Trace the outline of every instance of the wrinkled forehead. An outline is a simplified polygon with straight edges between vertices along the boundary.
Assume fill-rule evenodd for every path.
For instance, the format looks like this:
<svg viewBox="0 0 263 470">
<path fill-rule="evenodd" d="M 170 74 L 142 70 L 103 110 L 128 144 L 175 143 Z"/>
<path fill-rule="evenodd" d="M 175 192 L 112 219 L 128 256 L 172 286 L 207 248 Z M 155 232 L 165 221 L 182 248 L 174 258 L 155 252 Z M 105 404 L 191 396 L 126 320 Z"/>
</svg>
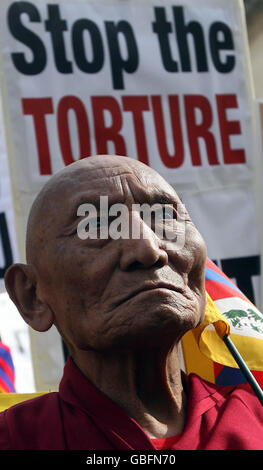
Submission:
<svg viewBox="0 0 263 470">
<path fill-rule="evenodd" d="M 27 238 L 31 244 L 32 237 L 37 233 L 41 236 L 49 236 L 62 228 L 67 221 L 77 215 L 78 207 L 82 204 L 89 203 L 100 206 L 100 196 L 107 196 L 109 205 L 117 203 L 132 204 L 132 203 L 141 204 L 145 203 L 154 204 L 159 202 L 175 204 L 180 201 L 175 191 L 156 171 L 136 160 L 127 157 L 107 158 L 95 158 L 91 157 L 65 168 L 54 176 L 45 186 L 33 205 L 33 209 L 29 218 Z"/>
<path fill-rule="evenodd" d="M 92 202 L 101 196 L 107 196 L 115 202 L 124 202 L 129 198 L 138 203 L 143 202 L 149 202 L 153 201 L 162 195 L 167 199 L 179 199 L 175 191 L 158 173 L 151 168 L 144 165 L 140 165 L 140 162 L 134 161 L 134 164 L 129 158 L 129 162 L 123 165 L 117 162 L 109 166 L 105 165 L 98 166 L 95 168 L 85 165 L 77 168 L 62 177 L 59 186 L 57 186 L 59 199 L 66 209 L 84 202 Z"/>
<path fill-rule="evenodd" d="M 76 219 L 78 208 L 81 204 L 91 203 L 99 206 L 101 196 L 108 196 L 109 205 L 117 203 L 144 203 L 153 204 L 157 202 L 176 203 L 180 201 L 173 188 L 153 169 L 137 161 L 127 157 L 107 158 L 102 159 L 90 157 L 66 167 L 49 180 L 36 199 L 31 209 L 27 229 L 27 256 L 30 260 L 34 254 L 34 247 L 37 248 L 45 240 L 54 240 L 59 233 L 67 226 L 69 222 Z"/>
</svg>

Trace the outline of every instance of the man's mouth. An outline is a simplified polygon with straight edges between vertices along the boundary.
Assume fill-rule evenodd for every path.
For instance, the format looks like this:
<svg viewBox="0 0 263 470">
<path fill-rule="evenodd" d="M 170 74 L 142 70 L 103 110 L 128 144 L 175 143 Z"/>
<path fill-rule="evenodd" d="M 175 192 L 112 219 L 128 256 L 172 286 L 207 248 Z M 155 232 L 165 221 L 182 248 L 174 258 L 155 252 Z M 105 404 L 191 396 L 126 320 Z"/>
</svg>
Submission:
<svg viewBox="0 0 263 470">
<path fill-rule="evenodd" d="M 164 289 L 182 294 L 184 291 L 184 289 L 169 283 L 163 282 L 148 282 L 150 283 L 146 283 L 132 291 L 132 292 L 122 298 L 114 305 L 117 307 L 127 301 L 133 298 L 139 294 L 140 294 L 151 291 L 162 289 Z"/>
</svg>

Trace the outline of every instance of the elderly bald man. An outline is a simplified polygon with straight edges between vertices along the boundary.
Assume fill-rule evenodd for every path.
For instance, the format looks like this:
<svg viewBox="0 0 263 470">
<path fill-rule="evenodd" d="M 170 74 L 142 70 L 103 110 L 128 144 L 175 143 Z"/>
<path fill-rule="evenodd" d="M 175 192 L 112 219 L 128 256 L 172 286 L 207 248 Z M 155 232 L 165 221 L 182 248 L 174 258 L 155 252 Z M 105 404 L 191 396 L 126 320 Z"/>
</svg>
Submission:
<svg viewBox="0 0 263 470">
<path fill-rule="evenodd" d="M 58 392 L 53 392 L 15 406 L 0 414 L 0 449 L 161 449 L 262 449 L 262 409 L 253 394 L 244 387 L 219 387 L 202 380 L 194 374 L 187 377 L 180 371 L 179 343 L 184 333 L 201 323 L 204 314 L 206 301 L 204 277 L 206 257 L 206 247 L 203 239 L 186 213 L 184 245 L 179 250 L 173 240 L 158 236 L 153 226 L 145 224 L 138 211 L 133 211 L 133 204 L 168 205 L 174 213 L 169 226 L 176 231 L 179 198 L 173 189 L 156 171 L 133 159 L 117 156 L 94 156 L 76 162 L 54 175 L 44 187 L 32 206 L 28 222 L 26 246 L 27 264 L 14 264 L 7 271 L 5 278 L 7 291 L 26 322 L 36 331 L 46 331 L 54 324 L 68 347 L 69 354 Z M 127 207 L 129 220 L 135 221 L 144 235 L 137 237 L 80 237 L 78 208 L 85 202 L 97 206 L 100 196 L 108 196 L 109 207 L 118 202 Z M 95 222 L 97 227 L 102 223 L 99 211 Z"/>
</svg>

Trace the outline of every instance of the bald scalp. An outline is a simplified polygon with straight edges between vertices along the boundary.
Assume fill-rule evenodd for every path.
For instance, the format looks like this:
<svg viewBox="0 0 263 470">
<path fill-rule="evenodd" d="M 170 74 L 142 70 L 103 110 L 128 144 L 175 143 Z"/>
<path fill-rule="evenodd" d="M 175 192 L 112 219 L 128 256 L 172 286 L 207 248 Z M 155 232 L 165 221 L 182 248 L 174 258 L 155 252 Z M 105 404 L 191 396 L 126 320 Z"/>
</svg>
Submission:
<svg viewBox="0 0 263 470">
<path fill-rule="evenodd" d="M 67 210 L 67 201 L 65 195 L 65 191 L 70 192 L 70 189 L 83 174 L 83 169 L 89 169 L 90 173 L 101 170 L 123 167 L 123 171 L 129 171 L 133 173 L 135 169 L 139 171 L 145 170 L 156 173 L 154 170 L 141 162 L 129 157 L 116 155 L 94 155 L 77 161 L 59 171 L 51 177 L 41 190 L 35 199 L 31 207 L 28 219 L 26 235 L 26 255 L 27 263 L 37 265 L 39 251 L 44 247 L 45 241 L 49 227 L 58 210 L 61 210 L 61 203 L 63 207 L 63 210 Z"/>
<path fill-rule="evenodd" d="M 35 199 L 31 207 L 29 215 L 27 224 L 26 237 L 26 257 L 27 263 L 32 264 L 37 264 L 37 256 L 38 252 L 41 248 L 42 243 L 44 243 L 43 236 L 49 220 L 51 205 L 51 201 L 55 195 L 58 190 L 59 181 L 57 181 L 57 175 L 54 175 L 44 186 L 39 193 Z M 54 201 L 55 204 L 55 198 Z"/>
</svg>

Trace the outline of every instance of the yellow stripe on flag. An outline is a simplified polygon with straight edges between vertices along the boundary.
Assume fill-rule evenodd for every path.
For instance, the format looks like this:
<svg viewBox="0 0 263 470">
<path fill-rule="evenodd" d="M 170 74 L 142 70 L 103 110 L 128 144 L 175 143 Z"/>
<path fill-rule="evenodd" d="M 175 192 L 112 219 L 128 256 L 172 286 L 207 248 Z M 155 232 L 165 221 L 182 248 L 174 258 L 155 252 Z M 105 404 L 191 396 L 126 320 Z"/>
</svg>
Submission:
<svg viewBox="0 0 263 470">
<path fill-rule="evenodd" d="M 209 381 L 213 383 L 215 382 L 215 378 L 213 362 L 200 352 L 194 335 L 192 330 L 189 330 L 183 337 L 181 341 L 182 348 L 184 360 L 185 369 L 187 376 L 191 373 L 195 373 L 202 378 Z"/>
</svg>

